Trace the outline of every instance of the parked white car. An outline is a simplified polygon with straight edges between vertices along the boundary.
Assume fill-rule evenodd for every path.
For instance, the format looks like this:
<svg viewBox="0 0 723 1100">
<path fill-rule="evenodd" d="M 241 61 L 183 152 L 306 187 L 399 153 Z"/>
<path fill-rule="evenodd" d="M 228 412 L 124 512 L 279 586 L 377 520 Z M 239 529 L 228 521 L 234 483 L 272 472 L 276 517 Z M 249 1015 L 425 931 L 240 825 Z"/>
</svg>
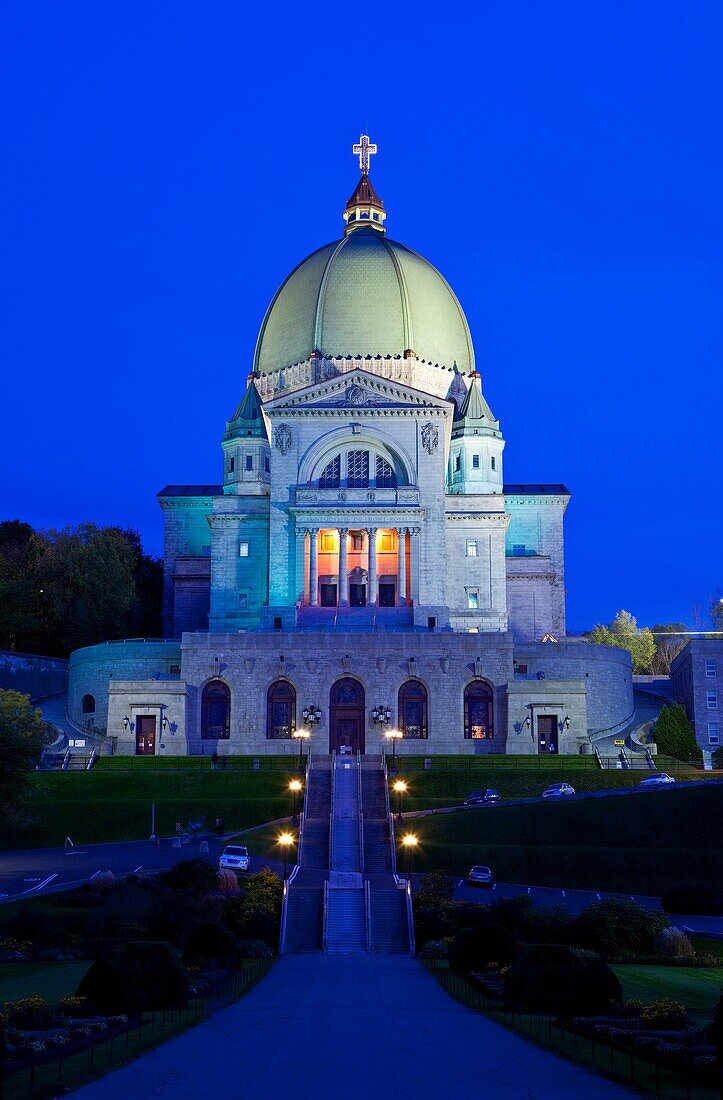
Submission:
<svg viewBox="0 0 723 1100">
<path fill-rule="evenodd" d="M 542 799 L 551 800 L 559 799 L 575 795 L 575 789 L 568 783 L 562 782 L 549 785 L 542 793 Z"/>
<path fill-rule="evenodd" d="M 675 779 L 666 773 L 657 773 L 644 778 L 640 783 L 640 788 L 651 788 L 673 784 L 675 783 Z"/>
<path fill-rule="evenodd" d="M 224 869 L 228 869 L 237 872 L 249 873 L 250 867 L 250 859 L 248 850 L 245 846 L 233 845 L 227 845 L 224 849 L 219 860 L 219 870 Z"/>
<path fill-rule="evenodd" d="M 472 885 L 487 886 L 491 887 L 494 883 L 494 875 L 490 867 L 483 865 L 476 865 L 471 868 L 467 877 L 468 884 Z"/>
</svg>

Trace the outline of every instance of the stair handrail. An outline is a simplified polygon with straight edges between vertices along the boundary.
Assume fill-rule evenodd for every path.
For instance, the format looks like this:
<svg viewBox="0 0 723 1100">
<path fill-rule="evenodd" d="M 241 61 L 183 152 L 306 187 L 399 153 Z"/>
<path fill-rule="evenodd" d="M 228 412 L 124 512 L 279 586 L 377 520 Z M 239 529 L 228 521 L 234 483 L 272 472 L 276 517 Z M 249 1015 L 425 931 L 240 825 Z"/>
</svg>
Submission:
<svg viewBox="0 0 723 1100">
<path fill-rule="evenodd" d="M 333 869 L 334 827 L 334 801 L 335 779 L 336 766 L 335 753 L 333 749 L 331 756 L 331 770 L 330 774 L 331 778 L 330 804 L 329 825 L 329 869 Z"/>
<path fill-rule="evenodd" d="M 657 763 L 654 759 L 651 752 L 649 747 L 646 747 L 645 754 L 645 758 L 648 765 L 649 769 L 653 770 L 657 770 Z"/>
<path fill-rule="evenodd" d="M 308 800 L 310 773 L 312 765 L 310 759 L 307 759 L 307 764 L 305 774 L 305 781 L 302 808 L 299 817 L 299 827 L 297 851 L 297 862 L 300 868 L 302 864 L 303 839 L 304 835 L 304 825 L 306 818 Z"/>
<path fill-rule="evenodd" d="M 329 884 L 328 880 L 325 879 L 323 889 L 323 923 L 322 946 L 323 952 L 327 953 L 328 937 L 328 904 Z"/>
<path fill-rule="evenodd" d="M 371 908 L 370 889 L 369 879 L 364 881 L 365 905 L 365 918 L 366 932 L 365 939 L 367 952 L 371 952 L 372 946 Z"/>
<path fill-rule="evenodd" d="M 625 746 L 621 746 L 619 755 L 624 769 L 628 770 L 632 770 L 632 763 L 625 750 Z"/>
<path fill-rule="evenodd" d="M 93 768 L 98 752 L 98 750 L 94 747 L 91 752 L 86 765 L 86 770 L 90 770 Z"/>
<path fill-rule="evenodd" d="M 411 882 L 407 880 L 406 889 L 406 906 L 408 927 L 409 945 L 410 953 L 413 957 L 415 953 L 415 941 L 412 898 L 411 886 Z"/>
<path fill-rule="evenodd" d="M 279 945 L 279 955 L 284 955 L 286 948 L 286 938 L 287 916 L 289 893 L 289 887 L 288 880 L 284 880 L 283 886 L 282 901 L 280 930 Z"/>
<path fill-rule="evenodd" d="M 601 755 L 598 748 L 595 745 L 594 750 L 594 755 L 598 765 L 601 770 L 605 770 L 605 767 L 602 761 Z"/>
<path fill-rule="evenodd" d="M 72 757 L 72 753 L 69 747 L 64 754 L 62 764 L 60 769 L 64 771 L 68 770 Z"/>
<path fill-rule="evenodd" d="M 362 778 L 361 755 L 358 751 L 357 756 L 357 786 L 358 808 L 358 831 L 359 853 L 359 868 L 363 873 L 364 867 L 364 850 L 363 801 Z"/>
<path fill-rule="evenodd" d="M 385 796 L 385 805 L 386 817 L 389 834 L 389 841 L 391 857 L 391 866 L 392 872 L 395 876 L 397 871 L 396 862 L 396 841 L 393 815 L 390 809 L 390 804 L 388 780 L 388 772 L 385 755 L 382 752 L 381 762 L 381 766 Z"/>
</svg>

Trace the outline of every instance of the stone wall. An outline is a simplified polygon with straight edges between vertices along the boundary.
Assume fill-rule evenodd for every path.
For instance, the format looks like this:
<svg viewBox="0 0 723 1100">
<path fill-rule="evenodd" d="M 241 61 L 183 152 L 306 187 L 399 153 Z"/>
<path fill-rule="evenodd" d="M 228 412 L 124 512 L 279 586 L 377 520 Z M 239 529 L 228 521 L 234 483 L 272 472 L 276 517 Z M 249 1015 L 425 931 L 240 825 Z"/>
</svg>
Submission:
<svg viewBox="0 0 723 1100">
<path fill-rule="evenodd" d="M 102 729 L 107 728 L 109 735 L 119 733 L 109 722 L 108 715 L 109 684 L 112 679 L 127 680 L 180 680 L 181 651 L 179 642 L 158 640 L 129 640 L 99 644 L 77 650 L 70 657 L 67 710 L 70 718 L 79 724 L 83 724 L 82 699 L 87 693 L 95 698 L 95 726 Z M 180 671 L 173 672 L 174 667 Z"/>
</svg>

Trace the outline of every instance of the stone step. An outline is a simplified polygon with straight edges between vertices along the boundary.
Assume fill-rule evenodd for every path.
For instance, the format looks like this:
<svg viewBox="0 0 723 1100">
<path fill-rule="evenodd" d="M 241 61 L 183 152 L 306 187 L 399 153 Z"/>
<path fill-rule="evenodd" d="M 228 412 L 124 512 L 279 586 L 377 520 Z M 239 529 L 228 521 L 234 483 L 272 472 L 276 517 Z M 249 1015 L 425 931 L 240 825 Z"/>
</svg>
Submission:
<svg viewBox="0 0 723 1100">
<path fill-rule="evenodd" d="M 328 895 L 327 928 L 327 952 L 332 953 L 361 953 L 366 951 L 365 902 L 363 889 L 330 889 Z"/>
<path fill-rule="evenodd" d="M 292 886 L 289 891 L 287 905 L 285 949 L 287 953 L 304 953 L 321 951 L 323 944 L 323 890 L 319 888 L 296 888 Z"/>
<path fill-rule="evenodd" d="M 406 893 L 399 889 L 372 889 L 370 897 L 370 914 L 371 920 L 370 937 L 371 951 L 378 953 L 397 954 L 408 953 L 410 949 Z"/>
</svg>

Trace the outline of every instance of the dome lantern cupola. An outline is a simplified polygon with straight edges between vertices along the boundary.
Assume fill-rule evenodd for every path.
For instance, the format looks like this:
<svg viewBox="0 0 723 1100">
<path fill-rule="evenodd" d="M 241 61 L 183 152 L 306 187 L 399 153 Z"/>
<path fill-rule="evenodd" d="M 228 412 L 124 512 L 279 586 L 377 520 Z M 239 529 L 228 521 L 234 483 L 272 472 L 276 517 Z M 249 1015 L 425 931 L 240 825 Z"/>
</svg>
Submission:
<svg viewBox="0 0 723 1100">
<path fill-rule="evenodd" d="M 377 193 L 369 177 L 369 157 L 377 152 L 377 145 L 370 143 L 368 135 L 361 135 L 359 142 L 353 145 L 353 152 L 359 156 L 361 174 L 358 184 L 347 202 L 343 217 L 346 223 L 345 235 L 368 225 L 384 235 L 385 231 L 383 224 L 386 218 L 383 201 Z"/>
</svg>

